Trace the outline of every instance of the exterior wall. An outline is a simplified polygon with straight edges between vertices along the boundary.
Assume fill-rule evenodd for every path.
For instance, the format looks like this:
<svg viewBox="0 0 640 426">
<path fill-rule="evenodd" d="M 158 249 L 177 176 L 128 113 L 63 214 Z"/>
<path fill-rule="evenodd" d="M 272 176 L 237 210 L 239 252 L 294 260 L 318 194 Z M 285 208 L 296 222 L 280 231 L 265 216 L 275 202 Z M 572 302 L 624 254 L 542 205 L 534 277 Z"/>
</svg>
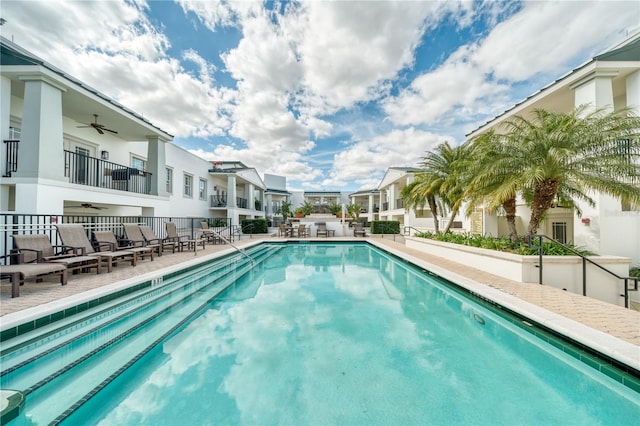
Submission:
<svg viewBox="0 0 640 426">
<path fill-rule="evenodd" d="M 452 261 L 459 263 L 518 282 L 529 283 L 537 283 L 539 278 L 538 256 L 522 256 L 496 251 L 429 240 L 422 238 L 406 237 L 406 246 L 433 255 L 446 258 Z M 569 256 L 545 256 L 543 262 L 543 284 L 582 295 L 583 284 L 582 279 L 582 262 L 579 257 Z M 594 266 L 587 264 L 587 296 L 620 306 L 624 306 L 624 298 L 620 296 L 624 291 L 624 283 L 620 280 Z M 608 270 L 620 276 L 627 276 L 631 259 L 622 257 L 608 256 L 604 257 L 592 257 L 591 259 Z"/>
</svg>

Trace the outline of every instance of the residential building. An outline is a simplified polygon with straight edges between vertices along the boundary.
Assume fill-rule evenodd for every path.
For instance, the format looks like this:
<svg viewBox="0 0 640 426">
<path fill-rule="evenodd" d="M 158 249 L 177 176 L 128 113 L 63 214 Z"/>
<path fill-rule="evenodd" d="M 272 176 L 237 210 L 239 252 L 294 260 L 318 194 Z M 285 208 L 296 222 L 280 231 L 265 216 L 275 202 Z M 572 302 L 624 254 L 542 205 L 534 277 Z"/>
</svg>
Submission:
<svg viewBox="0 0 640 426">
<path fill-rule="evenodd" d="M 472 138 L 490 130 L 501 131 L 500 125 L 517 115 L 526 116 L 537 108 L 555 112 L 569 112 L 582 105 L 588 105 L 590 110 L 602 109 L 613 111 L 628 107 L 640 116 L 640 33 L 636 33 L 621 43 L 594 57 L 590 60 L 470 133 L 467 137 Z M 596 253 L 631 257 L 634 264 L 640 264 L 640 210 L 621 199 L 594 192 L 595 207 L 584 203 L 580 204 L 581 216 L 559 206 L 550 210 L 539 231 L 556 239 L 573 243 Z M 498 229 L 500 234 L 505 234 L 506 228 L 502 220 L 488 211 L 477 217 L 484 222 L 478 225 L 487 233 L 487 229 Z M 523 202 L 518 205 L 518 217 L 528 219 L 530 212 Z"/>
<path fill-rule="evenodd" d="M 243 218 L 264 217 L 264 196 L 266 188 L 256 170 L 238 162 L 211 163 L 171 143 L 173 136 L 117 102 L 2 37 L 0 75 L 0 135 L 4 143 L 0 150 L 0 211 L 8 213 L 43 215 L 162 216 L 228 218 L 235 225 Z"/>
<path fill-rule="evenodd" d="M 369 190 L 362 190 L 349 194 L 350 203 L 351 205 L 360 204 L 362 207 L 358 216 L 368 222 L 374 221 L 379 219 L 380 201 L 380 191 L 377 189 L 371 189 Z"/>
</svg>

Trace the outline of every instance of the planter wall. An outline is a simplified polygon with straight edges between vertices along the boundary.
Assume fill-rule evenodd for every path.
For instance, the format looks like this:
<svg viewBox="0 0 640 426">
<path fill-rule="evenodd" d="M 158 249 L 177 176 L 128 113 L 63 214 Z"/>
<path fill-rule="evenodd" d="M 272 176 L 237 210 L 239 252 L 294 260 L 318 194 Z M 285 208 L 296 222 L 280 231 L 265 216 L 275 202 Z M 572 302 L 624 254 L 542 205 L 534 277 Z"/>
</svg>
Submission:
<svg viewBox="0 0 640 426">
<path fill-rule="evenodd" d="M 484 249 L 414 237 L 405 237 L 405 243 L 407 247 L 429 254 L 441 257 L 502 277 L 518 282 L 539 283 L 538 256 L 524 256 Z M 582 259 L 577 256 L 544 256 L 543 263 L 543 284 L 579 294 L 583 293 L 582 268 Z M 587 296 L 624 307 L 624 282 L 619 280 L 596 267 L 587 263 Z M 599 265 L 620 276 L 628 276 L 631 259 L 613 256 L 596 256 L 589 258 Z"/>
</svg>

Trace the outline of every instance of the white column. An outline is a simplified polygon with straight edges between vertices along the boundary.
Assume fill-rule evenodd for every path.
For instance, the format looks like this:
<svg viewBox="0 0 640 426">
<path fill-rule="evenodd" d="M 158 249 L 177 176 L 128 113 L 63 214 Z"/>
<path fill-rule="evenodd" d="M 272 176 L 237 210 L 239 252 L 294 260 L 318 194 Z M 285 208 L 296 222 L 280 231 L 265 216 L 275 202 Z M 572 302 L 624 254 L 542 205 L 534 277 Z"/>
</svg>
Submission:
<svg viewBox="0 0 640 426">
<path fill-rule="evenodd" d="M 146 139 L 148 140 L 147 157 L 147 171 L 151 173 L 151 195 L 167 196 L 169 195 L 166 190 L 165 180 L 166 170 L 166 161 L 165 142 L 161 140 L 156 136 L 150 136 Z"/>
<path fill-rule="evenodd" d="M 227 188 L 228 186 L 227 195 L 227 208 L 234 208 L 237 206 L 236 199 L 236 175 L 230 174 L 227 178 Z"/>
<path fill-rule="evenodd" d="M 614 102 L 613 99 L 612 78 L 617 75 L 617 72 L 612 72 L 596 71 L 570 87 L 574 90 L 574 105 L 577 107 L 586 104 L 590 106 L 585 113 L 589 113 L 596 109 L 604 109 L 609 111 L 613 111 Z"/>
<path fill-rule="evenodd" d="M 255 210 L 255 204 L 254 200 L 255 194 L 255 189 L 254 185 L 250 183 L 249 186 L 248 196 L 247 203 L 247 208 L 251 210 Z"/>
<path fill-rule="evenodd" d="M 372 221 L 374 218 L 374 195 L 372 194 L 371 193 L 368 197 L 368 209 L 367 209 L 369 213 L 368 216 L 369 216 L 369 220 Z"/>
<path fill-rule="evenodd" d="M 18 163 L 18 170 L 13 176 L 18 177 L 35 177 L 58 180 L 64 180 L 63 124 L 62 115 L 62 94 L 64 90 L 47 81 L 38 77 L 21 78 L 25 81 L 24 103 Z"/>
<path fill-rule="evenodd" d="M 9 139 L 10 118 L 11 81 L 5 77 L 0 77 L 0 137 L 2 141 Z M 15 206 L 10 206 L 10 187 L 4 185 L 0 187 L 0 211 L 7 211 Z M 0 176 L 6 172 L 6 147 L 4 143 L 0 148 Z"/>
<path fill-rule="evenodd" d="M 634 110 L 636 114 L 640 114 L 640 70 L 638 70 L 626 77 L 626 106 Z"/>
</svg>

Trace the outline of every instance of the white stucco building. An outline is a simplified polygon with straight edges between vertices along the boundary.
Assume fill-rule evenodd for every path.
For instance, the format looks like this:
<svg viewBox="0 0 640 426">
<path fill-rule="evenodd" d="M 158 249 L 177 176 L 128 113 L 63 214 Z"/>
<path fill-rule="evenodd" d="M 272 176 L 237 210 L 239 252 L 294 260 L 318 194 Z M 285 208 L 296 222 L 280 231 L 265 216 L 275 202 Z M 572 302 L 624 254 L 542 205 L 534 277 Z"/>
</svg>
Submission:
<svg viewBox="0 0 640 426">
<path fill-rule="evenodd" d="M 0 90 L 0 135 L 4 143 L 0 150 L 0 212 L 34 215 L 80 215 L 227 218 L 236 226 L 242 218 L 264 217 L 265 185 L 255 169 L 238 162 L 213 163 L 200 158 L 173 144 L 173 136 L 105 95 L 77 80 L 6 39 L 1 39 Z"/>
<path fill-rule="evenodd" d="M 598 55 L 492 120 L 470 133 L 467 137 L 471 138 L 492 129 L 498 130 L 499 125 L 517 115 L 525 116 L 535 109 L 543 109 L 556 112 L 569 112 L 581 105 L 588 105 L 592 108 L 615 110 L 630 108 L 640 116 L 640 33 L 636 33 L 623 42 Z M 584 247 L 598 254 L 615 255 L 631 257 L 634 264 L 640 264 L 640 211 L 622 200 L 601 194 L 593 194 L 593 198 L 596 202 L 595 208 L 585 204 L 580 206 L 583 212 L 581 219 L 568 209 L 553 208 L 541 226 L 540 233 Z M 518 210 L 519 220 L 522 224 L 522 218 L 528 219 L 530 212 L 521 204 Z M 496 224 L 491 222 L 490 215 L 485 214 L 483 226 L 496 228 Z"/>
</svg>

